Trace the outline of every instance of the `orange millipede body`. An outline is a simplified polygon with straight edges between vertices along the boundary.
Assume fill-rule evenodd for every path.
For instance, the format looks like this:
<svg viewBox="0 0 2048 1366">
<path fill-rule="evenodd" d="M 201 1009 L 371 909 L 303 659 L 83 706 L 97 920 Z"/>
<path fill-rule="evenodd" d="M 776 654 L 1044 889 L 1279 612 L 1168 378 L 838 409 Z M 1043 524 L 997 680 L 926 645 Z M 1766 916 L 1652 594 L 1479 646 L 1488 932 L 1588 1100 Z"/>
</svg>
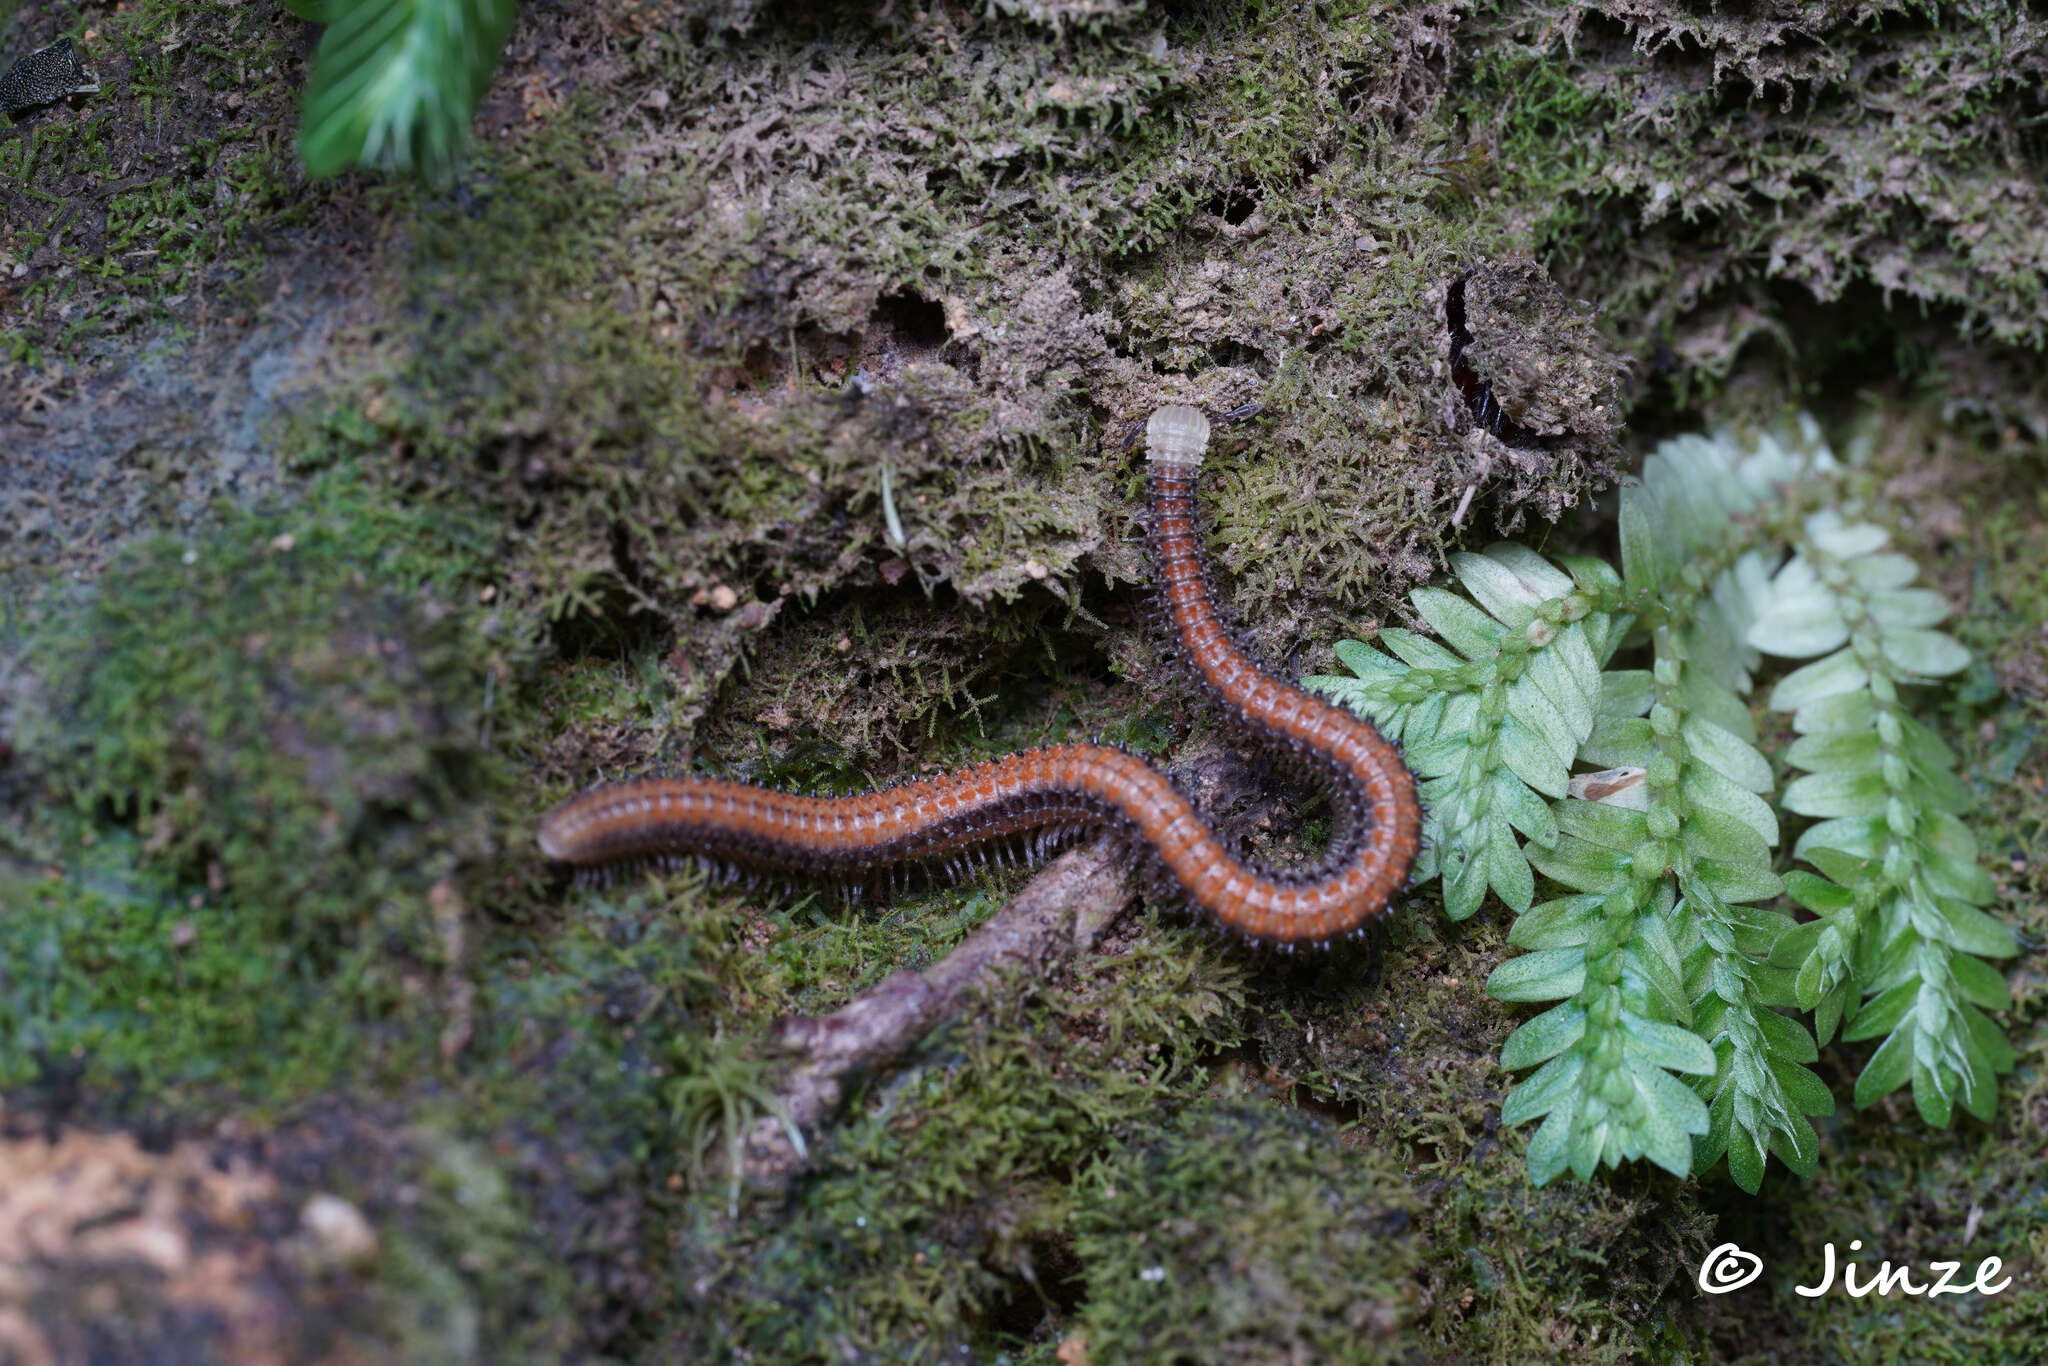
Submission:
<svg viewBox="0 0 2048 1366">
<path fill-rule="evenodd" d="M 1270 871 L 1239 858 L 1166 776 L 1135 755 L 1097 745 L 1055 745 L 855 797 L 811 797 L 705 777 L 646 779 L 593 789 L 555 808 L 541 823 L 538 843 L 549 858 L 580 867 L 695 855 L 746 869 L 853 879 L 871 870 L 916 862 L 956 863 L 985 842 L 1033 831 L 1039 848 L 1080 828 L 1121 825 L 1189 902 L 1216 922 L 1256 941 L 1286 945 L 1321 943 L 1353 932 L 1386 909 L 1405 884 L 1419 847 L 1421 816 L 1414 780 L 1396 749 L 1367 722 L 1264 674 L 1237 648 L 1215 614 L 1201 558 L 1193 496 L 1209 425 L 1196 409 L 1170 406 L 1154 414 L 1147 428 L 1150 543 L 1165 613 L 1197 679 L 1222 707 L 1264 743 L 1290 752 L 1329 784 L 1336 819 L 1331 843 L 1313 869 Z"/>
</svg>

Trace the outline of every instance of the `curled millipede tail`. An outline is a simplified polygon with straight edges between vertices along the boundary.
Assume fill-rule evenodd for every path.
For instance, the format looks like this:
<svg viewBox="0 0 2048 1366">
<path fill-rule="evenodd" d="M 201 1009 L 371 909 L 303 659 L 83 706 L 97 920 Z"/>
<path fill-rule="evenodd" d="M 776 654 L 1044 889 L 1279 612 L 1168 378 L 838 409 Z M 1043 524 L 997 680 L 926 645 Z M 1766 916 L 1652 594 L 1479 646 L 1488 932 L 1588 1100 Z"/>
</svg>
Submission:
<svg viewBox="0 0 2048 1366">
<path fill-rule="evenodd" d="M 1239 857 L 1165 775 L 1122 749 L 1077 743 L 1030 750 L 955 772 L 853 797 L 810 797 L 711 778 L 648 779 L 592 789 L 546 815 L 537 836 L 544 856 L 582 869 L 696 855 L 733 870 L 807 876 L 859 886 L 870 872 L 916 864 L 953 869 L 982 859 L 992 843 L 1001 858 L 1042 856 L 1090 829 L 1121 828 L 1154 866 L 1161 890 L 1182 896 L 1197 913 L 1251 940 L 1282 946 L 1324 947 L 1384 912 L 1406 884 L 1419 848 L 1422 815 L 1413 778 L 1397 750 L 1368 723 L 1261 671 L 1232 639 L 1216 613 L 1197 533 L 1194 492 L 1209 437 L 1209 420 L 1191 406 L 1156 410 L 1147 423 L 1147 538 L 1156 569 L 1164 618 L 1195 680 L 1253 739 L 1306 765 L 1329 786 L 1335 815 L 1333 841 L 1316 867 L 1305 873 L 1274 872 Z"/>
</svg>

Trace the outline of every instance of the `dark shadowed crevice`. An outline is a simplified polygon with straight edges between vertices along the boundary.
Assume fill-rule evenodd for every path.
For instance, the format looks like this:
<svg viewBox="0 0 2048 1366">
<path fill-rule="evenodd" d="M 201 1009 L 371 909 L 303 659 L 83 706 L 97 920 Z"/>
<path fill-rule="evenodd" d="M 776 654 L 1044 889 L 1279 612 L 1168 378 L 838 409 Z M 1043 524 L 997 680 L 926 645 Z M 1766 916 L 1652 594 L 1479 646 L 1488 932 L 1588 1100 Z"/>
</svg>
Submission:
<svg viewBox="0 0 2048 1366">
<path fill-rule="evenodd" d="M 950 340 L 943 305 L 910 290 L 902 290 L 879 299 L 873 317 L 874 323 L 893 332 L 901 345 L 913 348 L 936 350 Z"/>
<path fill-rule="evenodd" d="M 1242 225 L 1249 220 L 1260 204 L 1260 195 L 1255 187 L 1234 184 L 1213 195 L 1205 206 L 1207 212 L 1232 226 Z"/>
</svg>

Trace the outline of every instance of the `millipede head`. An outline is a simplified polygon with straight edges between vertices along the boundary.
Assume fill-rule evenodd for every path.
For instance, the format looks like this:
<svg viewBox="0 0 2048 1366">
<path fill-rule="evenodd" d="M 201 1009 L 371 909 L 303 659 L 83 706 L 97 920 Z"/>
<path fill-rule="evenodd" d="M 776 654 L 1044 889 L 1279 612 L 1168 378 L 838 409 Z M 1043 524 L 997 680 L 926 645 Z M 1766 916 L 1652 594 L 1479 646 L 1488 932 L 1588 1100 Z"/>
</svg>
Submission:
<svg viewBox="0 0 2048 1366">
<path fill-rule="evenodd" d="M 1154 411 L 1146 426 L 1147 462 L 1192 473 L 1199 468 L 1209 439 L 1210 427 L 1207 418 L 1196 408 L 1185 405 L 1172 405 Z"/>
</svg>

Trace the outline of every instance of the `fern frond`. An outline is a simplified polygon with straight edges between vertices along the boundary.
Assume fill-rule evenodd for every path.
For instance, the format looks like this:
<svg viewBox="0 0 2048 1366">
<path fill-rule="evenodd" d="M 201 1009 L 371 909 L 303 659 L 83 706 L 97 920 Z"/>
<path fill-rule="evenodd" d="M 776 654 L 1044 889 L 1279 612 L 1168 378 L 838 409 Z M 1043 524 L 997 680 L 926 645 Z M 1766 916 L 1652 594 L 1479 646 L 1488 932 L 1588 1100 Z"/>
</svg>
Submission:
<svg viewBox="0 0 2048 1366">
<path fill-rule="evenodd" d="M 1405 629 L 1386 629 L 1378 639 L 1397 659 L 1356 641 L 1339 644 L 1338 656 L 1357 676 L 1311 676 L 1303 684 L 1372 718 L 1403 750 L 1419 779 L 1427 817 L 1418 877 L 1442 876 L 1448 914 L 1460 920 L 1476 911 L 1489 887 L 1518 912 L 1532 904 L 1535 882 L 1515 832 L 1544 847 L 1556 842 L 1556 823 L 1544 799 L 1566 795 L 1571 763 L 1594 723 L 1600 696 L 1600 669 L 1610 653 L 1614 622 L 1589 604 L 1620 586 L 1612 571 L 1597 561 L 1574 562 L 1578 579 L 1522 546 L 1495 545 L 1483 553 L 1453 555 L 1453 569 L 1476 602 L 1436 588 L 1419 588 L 1410 595 L 1417 611 L 1457 652 Z"/>
<path fill-rule="evenodd" d="M 1535 1068 L 1503 1101 L 1504 1121 L 1542 1120 L 1527 1153 L 1535 1181 L 1643 1157 L 1681 1174 L 1724 1159 L 1737 1183 L 1756 1191 L 1771 1155 L 1811 1176 L 1819 1147 L 1809 1116 L 1830 1113 L 1834 1099 L 1813 1071 L 1816 1035 L 1780 1007 L 1816 1011 L 1819 1038 L 1887 1036 L 1856 1086 L 1863 1105 L 1911 1080 L 1923 1116 L 1946 1124 L 1955 1101 L 1986 1114 L 2013 1053 L 1985 1011 L 2005 1005 L 2005 984 L 1981 959 L 2013 953 L 2011 935 L 1980 909 L 1992 896 L 1960 817 L 1967 800 L 1947 748 L 1898 704 L 1900 686 L 1960 669 L 1968 656 L 1935 626 L 1947 610 L 1902 557 L 1882 555 L 1883 531 L 1810 510 L 1831 493 L 1839 467 L 1809 420 L 1791 442 L 1685 438 L 1658 449 L 1620 501 L 1622 573 L 1590 560 L 1552 562 L 1510 545 L 1453 561 L 1470 600 L 1436 588 L 1416 589 L 1411 601 L 1444 644 L 1400 629 L 1337 647 L 1354 676 L 1309 678 L 1308 685 L 1370 716 L 1403 745 L 1423 784 L 1433 855 L 1417 876 L 1440 876 L 1451 916 L 1470 916 L 1490 888 L 1519 914 L 1509 940 L 1527 952 L 1492 973 L 1487 989 L 1502 1000 L 1557 1003 L 1519 1026 L 1502 1053 L 1505 1068 Z M 1748 707 L 1762 653 L 1823 657 L 1780 682 L 1772 704 L 1795 713 L 1794 780 L 1781 809 L 1823 819 L 1800 836 L 1793 854 L 1819 871 L 1774 872 L 1780 830 L 1773 778 Z M 1768 904 L 1785 892 L 1822 918 L 1802 926 Z M 1607 668 L 1616 649 L 1647 648 L 1649 669 Z M 1566 892 L 1537 905 L 1535 873 Z"/>
<path fill-rule="evenodd" d="M 493 74 L 516 11 L 516 0 L 321 0 L 318 11 L 328 24 L 315 57 L 305 99 L 300 145 L 310 175 L 333 175 L 351 165 L 420 172 L 434 179 L 447 179 L 468 141 L 469 124 Z"/>
<path fill-rule="evenodd" d="M 1772 530 L 1784 514 L 1784 488 L 1833 465 L 1810 436 L 1803 451 L 1768 439 L 1745 453 L 1723 441 L 1690 438 L 1671 443 L 1646 460 L 1645 479 L 1622 494 L 1624 580 L 1654 594 L 1652 696 L 1647 721 L 1606 739 L 1597 761 L 1643 764 L 1652 825 L 1676 893 L 1669 931 L 1681 948 L 1694 1029 L 1714 1050 L 1715 1068 L 1697 1084 L 1712 1117 L 1693 1157 L 1700 1171 L 1725 1157 L 1738 1185 L 1757 1190 L 1770 1152 L 1805 1176 L 1813 1172 L 1819 1141 L 1807 1117 L 1833 1109 L 1825 1085 L 1803 1065 L 1817 1055 L 1805 1028 L 1771 1008 L 1789 1002 L 1790 989 L 1767 964 L 1775 941 L 1792 928 L 1790 917 L 1752 905 L 1781 893 L 1770 853 L 1779 843 L 1778 818 L 1766 798 L 1775 786 L 1744 697 L 1759 659 L 1747 636 L 1768 594 Z"/>
<path fill-rule="evenodd" d="M 1930 1125 L 1947 1126 L 1957 1103 L 1988 1120 L 1995 1104 L 1996 1076 L 2014 1065 L 2010 1045 L 1984 1011 L 2008 1005 L 2006 983 L 1981 959 L 2012 956 L 2017 948 L 2009 929 L 1982 910 L 1995 895 L 1962 817 L 1970 803 L 1950 749 L 1902 708 L 1901 688 L 1960 671 L 1969 661 L 1967 649 L 1935 628 L 1949 612 L 1938 592 L 1912 586 L 1918 572 L 1909 558 L 1885 552 L 1887 533 L 1829 511 L 1808 518 L 1795 541 L 1796 554 L 1774 579 L 1771 606 L 1750 631 L 1752 643 L 1779 655 L 1821 658 L 1785 677 L 1773 692 L 1772 707 L 1792 712 L 1798 739 L 1786 757 L 1804 774 L 1786 788 L 1787 809 L 1819 819 L 1795 845 L 1795 855 L 1819 871 L 1792 881 L 1794 896 L 1821 917 L 1786 938 L 1774 958 L 1795 972 L 1794 994 L 1802 1008 L 1814 1010 L 1823 1040 L 1841 1023 L 1846 1039 L 1884 1038 L 1857 1081 L 1854 1099 L 1865 1107 L 1910 1081 L 1917 1109 Z"/>
<path fill-rule="evenodd" d="M 1502 1103 L 1502 1120 L 1511 1123 L 1544 1117 L 1527 1153 L 1531 1178 L 1540 1185 L 1568 1167 L 1584 1180 L 1600 1165 L 1646 1157 L 1679 1176 L 1693 1166 L 1693 1136 L 1708 1130 L 1709 1110 L 1674 1073 L 1710 1074 L 1716 1065 L 1713 1050 L 1690 1029 L 1679 954 L 1664 925 L 1671 908 L 1671 885 L 1662 875 L 1646 814 L 1600 803 L 1570 800 L 1561 804 L 1558 846 L 1537 858 L 1545 875 L 1577 892 L 1539 905 L 1517 920 L 1509 939 L 1530 952 L 1505 963 L 1488 978 L 1488 993 L 1504 1000 L 1565 1000 L 1519 1027 L 1502 1052 L 1504 1068 L 1544 1065 L 1514 1088 Z"/>
</svg>

